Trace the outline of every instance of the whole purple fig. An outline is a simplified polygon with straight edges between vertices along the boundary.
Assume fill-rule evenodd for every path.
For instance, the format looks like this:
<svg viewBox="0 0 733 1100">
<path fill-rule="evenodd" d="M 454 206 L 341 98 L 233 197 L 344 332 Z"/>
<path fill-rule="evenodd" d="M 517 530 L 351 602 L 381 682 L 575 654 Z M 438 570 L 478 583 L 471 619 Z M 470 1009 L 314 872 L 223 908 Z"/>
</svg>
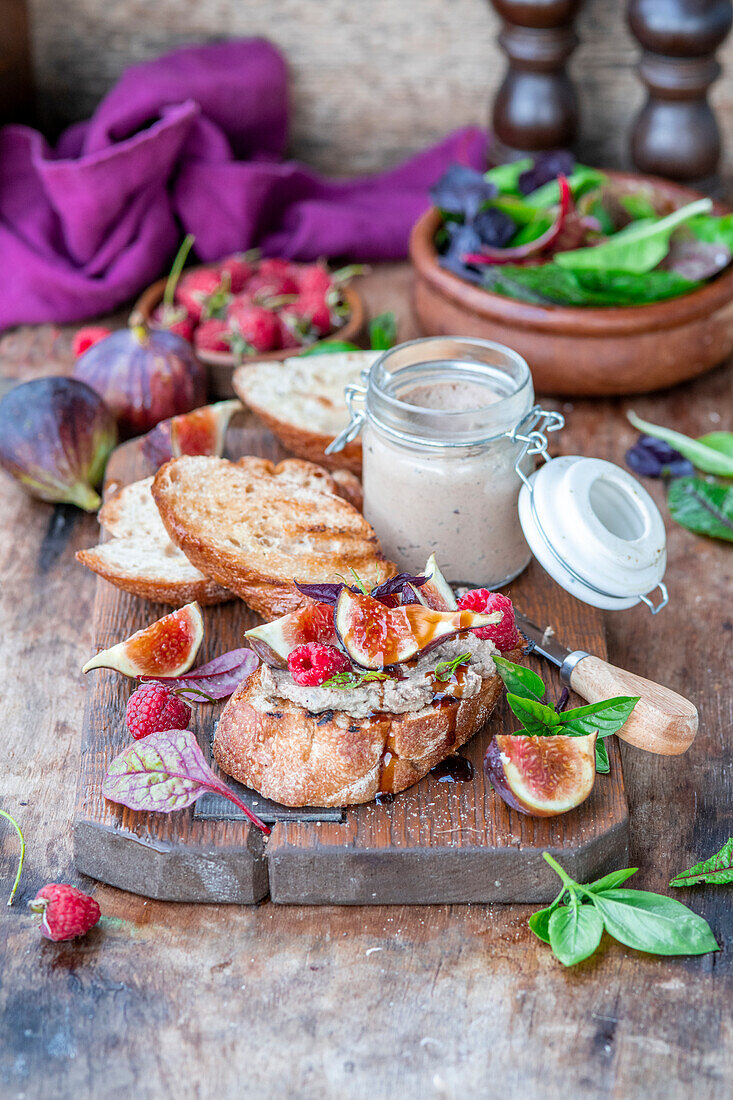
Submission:
<svg viewBox="0 0 733 1100">
<path fill-rule="evenodd" d="M 147 432 L 161 420 L 190 411 L 206 402 L 207 370 L 195 356 L 190 344 L 181 337 L 167 330 L 150 330 L 132 317 L 130 327 L 118 330 L 95 344 L 79 358 L 74 369 L 74 376 L 92 387 L 102 398 L 116 418 L 121 436 L 127 437 Z"/>
<path fill-rule="evenodd" d="M 101 481 L 109 454 L 117 442 L 117 429 L 112 415 L 96 392 L 80 381 L 65 377 L 47 377 L 18 384 L 0 400 L 0 465 L 19 482 L 30 495 L 45 501 L 71 503 L 87 511 L 95 511 L 101 504 L 100 496 L 95 490 Z"/>
</svg>

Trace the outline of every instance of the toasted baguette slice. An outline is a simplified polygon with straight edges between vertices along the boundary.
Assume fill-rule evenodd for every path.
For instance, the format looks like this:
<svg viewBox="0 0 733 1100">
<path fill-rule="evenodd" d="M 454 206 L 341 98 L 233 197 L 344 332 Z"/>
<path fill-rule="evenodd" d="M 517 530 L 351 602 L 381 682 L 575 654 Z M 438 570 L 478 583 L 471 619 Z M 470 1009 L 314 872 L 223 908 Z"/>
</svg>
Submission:
<svg viewBox="0 0 733 1100">
<path fill-rule="evenodd" d="M 326 456 L 325 449 L 349 422 L 350 416 L 344 397 L 346 385 L 360 382 L 362 371 L 368 370 L 381 353 L 364 351 L 289 358 L 281 362 L 267 361 L 239 367 L 233 374 L 233 387 L 240 399 L 250 407 L 290 451 L 301 457 L 331 468 L 345 467 L 358 474 L 361 469 L 362 455 L 361 440 L 354 440 L 336 455 Z"/>
<path fill-rule="evenodd" d="M 285 614 L 304 601 L 292 580 L 307 582 L 335 580 L 354 569 L 369 588 L 397 571 L 395 565 L 384 560 L 376 535 L 358 511 L 340 497 L 302 486 L 275 471 L 263 473 L 261 465 L 236 464 L 223 459 L 186 456 L 169 462 L 158 471 L 153 483 L 153 496 L 170 537 L 196 567 L 239 596 L 266 619 Z"/>
<path fill-rule="evenodd" d="M 484 680 L 478 694 L 448 705 L 430 706 L 418 712 L 395 715 L 381 714 L 369 719 L 353 719 L 343 712 L 312 713 L 290 701 L 268 699 L 261 686 L 261 668 L 238 687 L 221 714 L 213 745 L 213 755 L 223 771 L 268 798 L 288 806 L 341 806 L 371 801 L 379 793 L 397 793 L 418 781 L 440 762 L 470 739 L 487 721 L 503 690 L 499 675 Z"/>
<path fill-rule="evenodd" d="M 109 540 L 95 547 L 77 552 L 77 560 L 117 587 L 140 597 L 177 607 L 195 601 L 203 605 L 217 604 L 233 598 L 230 592 L 200 572 L 170 540 L 161 520 L 151 493 L 153 478 L 149 477 L 124 487 L 107 500 L 98 514 L 99 522 L 110 536 Z"/>
<path fill-rule="evenodd" d="M 361 482 L 353 473 L 345 469 L 329 471 L 316 463 L 297 458 L 284 460 L 276 465 L 269 460 L 256 456 L 244 456 L 235 463 L 255 478 L 285 479 L 294 483 L 302 488 L 310 489 L 342 497 L 360 511 L 363 498 Z"/>
</svg>

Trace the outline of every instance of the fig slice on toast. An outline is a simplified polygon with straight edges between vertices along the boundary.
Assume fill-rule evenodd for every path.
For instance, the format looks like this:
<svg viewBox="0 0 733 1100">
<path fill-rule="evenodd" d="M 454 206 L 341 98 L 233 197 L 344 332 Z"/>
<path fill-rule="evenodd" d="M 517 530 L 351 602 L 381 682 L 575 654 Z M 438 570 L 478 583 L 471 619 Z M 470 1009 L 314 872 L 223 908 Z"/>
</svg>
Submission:
<svg viewBox="0 0 733 1100">
<path fill-rule="evenodd" d="M 281 617 L 245 632 L 245 638 L 251 647 L 265 663 L 273 667 L 286 668 L 288 656 L 296 647 L 313 641 L 333 645 L 337 643 L 332 606 L 309 599 L 304 605 Z"/>
<path fill-rule="evenodd" d="M 446 580 L 437 564 L 435 554 L 431 554 L 424 571 L 427 581 L 416 590 L 420 602 L 435 610 L 444 611 L 456 611 L 458 606 L 454 592 Z"/>
<path fill-rule="evenodd" d="M 202 615 L 198 603 L 193 602 L 160 619 L 134 634 L 126 640 L 98 653 L 85 664 L 82 670 L 85 673 L 95 668 L 110 668 L 132 678 L 147 677 L 174 677 L 182 675 L 190 669 L 203 640 L 204 628 Z"/>
<path fill-rule="evenodd" d="M 335 606 L 334 617 L 336 632 L 348 656 L 358 665 L 367 669 L 377 669 L 407 661 L 426 649 L 439 644 L 453 635 L 499 621 L 500 613 L 485 614 L 468 611 L 437 611 L 418 603 L 389 608 L 368 595 L 356 593 L 344 587 Z"/>
<path fill-rule="evenodd" d="M 595 756 L 596 732 L 585 736 L 558 735 L 554 736 L 496 735 L 490 743 L 484 762 L 485 771 L 499 796 L 511 807 L 529 816 L 548 817 L 565 813 L 581 804 L 589 795 L 594 785 L 596 773 Z"/>
</svg>

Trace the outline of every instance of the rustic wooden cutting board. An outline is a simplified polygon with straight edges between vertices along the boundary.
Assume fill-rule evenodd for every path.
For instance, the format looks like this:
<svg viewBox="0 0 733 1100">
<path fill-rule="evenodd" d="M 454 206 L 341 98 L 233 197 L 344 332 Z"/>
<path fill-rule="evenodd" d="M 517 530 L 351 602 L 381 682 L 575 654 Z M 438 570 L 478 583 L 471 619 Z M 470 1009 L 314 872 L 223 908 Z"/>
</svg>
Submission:
<svg viewBox="0 0 733 1100">
<path fill-rule="evenodd" d="M 483 776 L 481 760 L 494 733 L 516 728 L 516 720 L 503 702 L 462 752 L 474 766 L 472 780 L 448 783 L 430 775 L 390 801 L 337 810 L 294 810 L 276 806 L 232 783 L 273 828 L 267 839 L 230 802 L 207 795 L 191 808 L 171 815 L 135 812 L 102 798 L 101 785 L 108 764 L 129 740 L 123 718 L 132 683 L 114 672 L 97 669 L 88 675 L 74 830 L 74 859 L 78 870 L 115 886 L 155 898 L 181 901 L 253 903 L 266 897 L 283 904 L 350 904 L 549 901 L 557 891 L 557 878 L 541 857 L 545 849 L 555 854 L 574 877 L 583 881 L 623 864 L 628 851 L 628 813 L 617 739 L 607 741 L 612 772 L 598 778 L 590 798 L 574 812 L 551 819 L 531 818 L 509 809 L 492 791 Z M 550 625 L 568 646 L 607 656 L 601 613 L 574 600 L 534 563 L 508 590 L 516 605 L 537 622 Z M 93 640 L 96 651 L 118 642 L 170 610 L 122 592 L 99 579 L 94 606 Z M 259 620 L 240 600 L 204 610 L 206 633 L 197 664 L 241 645 L 243 632 Z M 286 454 L 270 434 L 250 419 L 244 426 L 232 425 L 226 442 L 233 457 L 248 453 L 278 459 Z M 116 449 L 107 469 L 105 492 L 152 473 L 136 440 Z M 221 704 L 195 706 L 192 726 L 207 756 Z M 529 660 L 559 694 L 559 681 L 550 668 Z"/>
</svg>

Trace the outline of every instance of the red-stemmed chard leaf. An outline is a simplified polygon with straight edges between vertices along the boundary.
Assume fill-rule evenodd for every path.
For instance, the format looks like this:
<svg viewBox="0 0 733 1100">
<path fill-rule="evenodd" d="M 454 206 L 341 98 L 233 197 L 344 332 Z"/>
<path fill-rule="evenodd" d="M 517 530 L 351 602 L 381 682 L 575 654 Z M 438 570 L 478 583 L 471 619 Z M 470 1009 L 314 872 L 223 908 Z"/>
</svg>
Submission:
<svg viewBox="0 0 733 1100">
<path fill-rule="evenodd" d="M 270 830 L 213 772 L 207 763 L 193 733 L 188 730 L 168 730 L 151 734 L 127 746 L 109 765 L 102 787 L 103 797 L 138 811 L 148 811 L 168 813 L 188 807 L 207 791 L 214 791 L 229 799 L 243 811 L 250 821 L 268 835 Z"/>
<path fill-rule="evenodd" d="M 559 175 L 558 180 L 560 199 L 558 212 L 554 221 L 545 232 L 535 239 L 522 245 L 503 248 L 484 247 L 481 252 L 464 255 L 462 258 L 465 263 L 476 264 L 491 264 L 514 263 L 546 251 L 555 241 L 561 232 L 570 208 L 572 193 L 566 177 Z"/>
<path fill-rule="evenodd" d="M 259 660 L 256 654 L 249 648 L 244 647 L 223 654 L 209 662 L 178 677 L 141 677 L 141 680 L 153 679 L 176 689 L 179 695 L 198 695 L 202 699 L 213 701 L 224 698 L 232 694 L 239 684 L 257 668 Z"/>
</svg>

